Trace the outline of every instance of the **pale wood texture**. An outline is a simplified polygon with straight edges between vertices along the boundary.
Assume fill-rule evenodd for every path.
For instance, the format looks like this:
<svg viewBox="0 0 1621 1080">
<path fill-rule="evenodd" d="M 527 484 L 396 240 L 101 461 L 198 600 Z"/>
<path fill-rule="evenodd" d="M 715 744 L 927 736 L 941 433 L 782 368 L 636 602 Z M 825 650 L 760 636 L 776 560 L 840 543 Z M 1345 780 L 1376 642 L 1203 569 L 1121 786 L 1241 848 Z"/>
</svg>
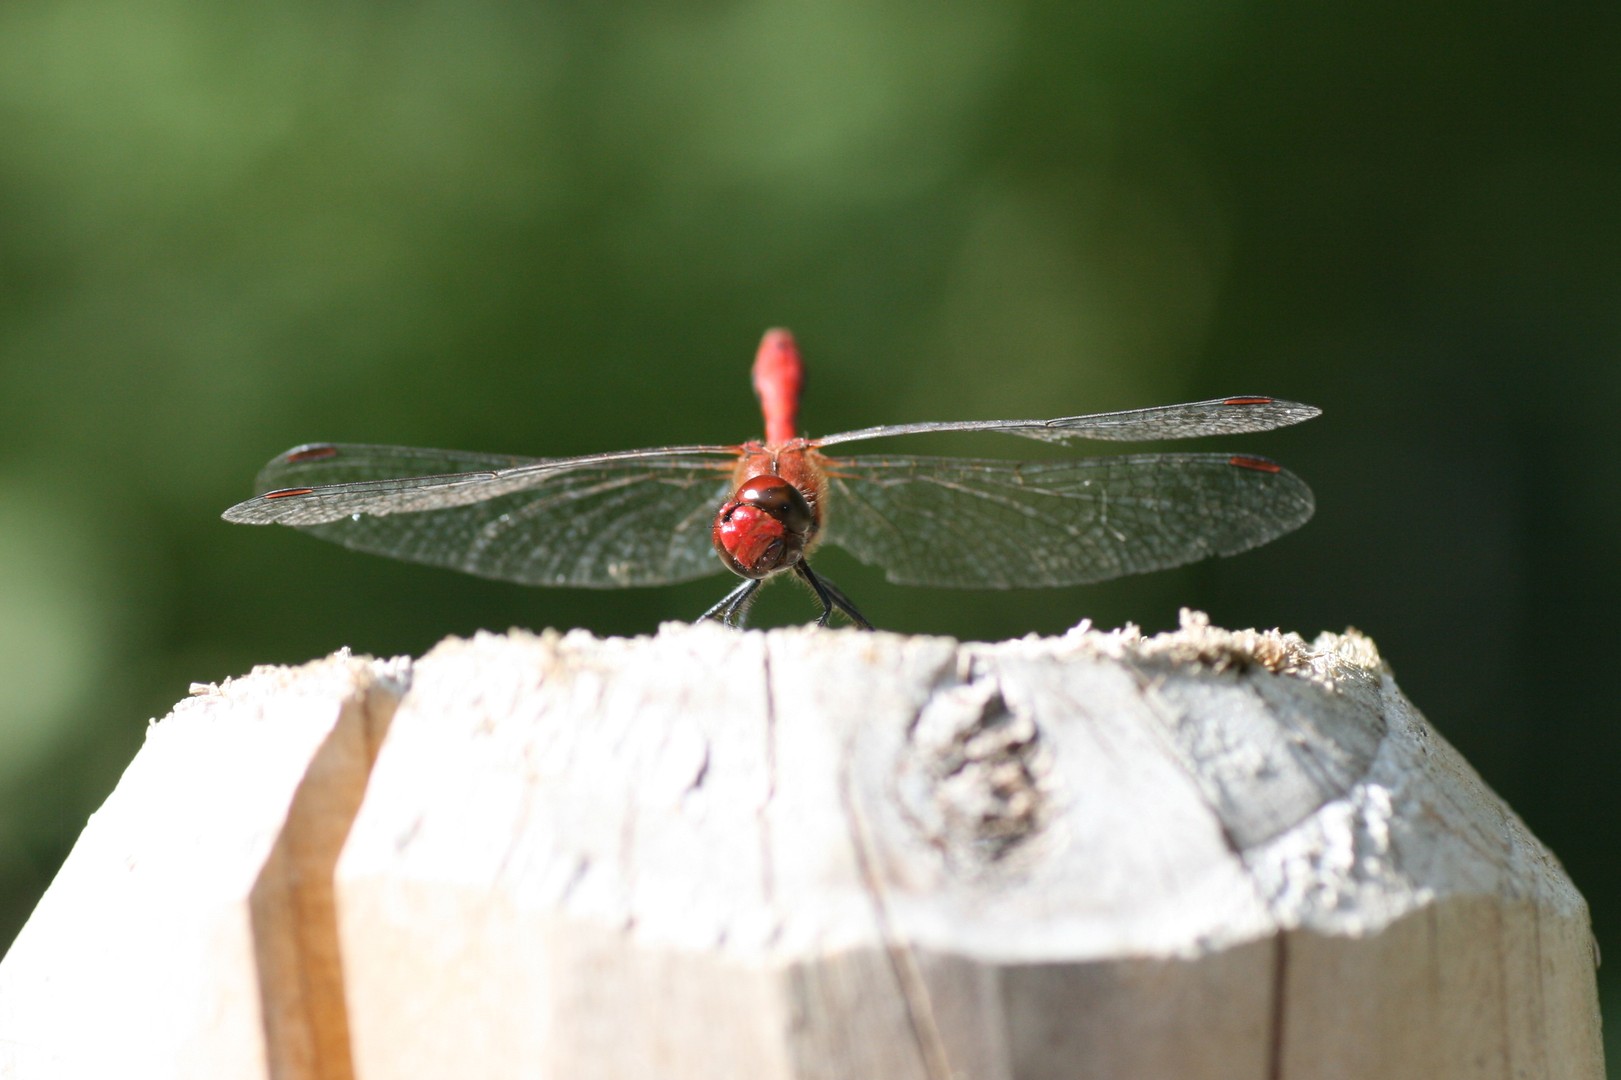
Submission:
<svg viewBox="0 0 1621 1080">
<path fill-rule="evenodd" d="M 183 1078 L 195 1080 L 242 1077 L 337 1078 L 352 1076 L 331 903 L 332 870 L 402 685 L 392 666 L 341 654 L 297 669 L 265 668 L 220 687 L 200 686 L 162 722 L 150 726 L 144 746 L 104 805 L 93 815 L 64 865 L 0 965 L 0 1076 L 11 1078 Z"/>
<path fill-rule="evenodd" d="M 93 1052 L 122 1064 L 112 1075 L 626 1078 L 1034 1078 L 1603 1077 L 1587 907 L 1555 860 L 1406 701 L 1364 637 L 1215 631 L 1190 614 L 1179 632 L 1145 639 L 1130 630 L 991 644 L 810 629 L 740 634 L 700 625 L 629 641 L 518 633 L 447 642 L 411 666 L 337 658 L 294 671 L 265 671 L 209 691 L 162 722 L 0 968 L 0 1059 L 6 1076 L 92 1075 L 48 1068 Z"/>
</svg>

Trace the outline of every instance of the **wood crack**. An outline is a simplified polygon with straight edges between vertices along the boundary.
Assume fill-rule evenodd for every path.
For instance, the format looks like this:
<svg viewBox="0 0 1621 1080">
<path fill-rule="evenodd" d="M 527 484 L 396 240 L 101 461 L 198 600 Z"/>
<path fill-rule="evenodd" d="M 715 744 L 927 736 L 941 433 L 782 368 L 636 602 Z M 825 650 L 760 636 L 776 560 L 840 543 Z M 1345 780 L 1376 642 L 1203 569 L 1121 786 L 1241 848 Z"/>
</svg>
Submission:
<svg viewBox="0 0 1621 1080">
<path fill-rule="evenodd" d="M 871 827 L 856 798 L 851 772 L 855 755 L 853 732 L 844 749 L 840 788 L 840 797 L 850 829 L 853 848 L 863 886 L 872 904 L 880 937 L 905 1006 L 909 1024 L 925 1075 L 931 1080 L 951 1080 L 953 1073 L 926 983 L 914 951 L 895 931 L 885 888 L 877 867 L 877 854 Z"/>
<path fill-rule="evenodd" d="M 1287 985 L 1289 950 L 1288 945 L 1288 931 L 1280 928 L 1275 936 L 1267 1073 L 1267 1080 L 1283 1080 L 1287 1009 Z"/>
</svg>

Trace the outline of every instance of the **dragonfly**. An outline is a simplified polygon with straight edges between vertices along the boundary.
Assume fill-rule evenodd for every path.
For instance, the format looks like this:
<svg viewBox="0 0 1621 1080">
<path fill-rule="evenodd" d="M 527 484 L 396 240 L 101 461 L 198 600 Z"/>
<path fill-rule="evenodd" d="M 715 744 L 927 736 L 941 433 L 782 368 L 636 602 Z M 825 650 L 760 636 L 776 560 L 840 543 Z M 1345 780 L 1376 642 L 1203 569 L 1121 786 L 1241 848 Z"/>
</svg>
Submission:
<svg viewBox="0 0 1621 1080">
<path fill-rule="evenodd" d="M 805 371 L 798 345 L 786 329 L 765 333 L 751 372 L 764 419 L 764 438 L 731 445 L 668 446 L 554 459 L 376 445 L 312 442 L 272 458 L 257 477 L 258 495 L 223 512 L 226 522 L 286 525 L 357 550 L 527 585 L 598 588 L 668 585 L 729 571 L 742 580 L 699 618 L 741 628 L 762 584 L 791 574 L 807 585 L 822 607 L 816 623 L 826 627 L 837 611 L 861 629 L 873 626 L 836 584 L 812 570 L 809 559 L 820 543 L 836 545 L 898 584 L 970 589 L 1069 586 L 1151 571 L 1251 549 L 1301 526 L 1315 509 L 1306 483 L 1266 457 L 1222 452 L 1126 454 L 1050 460 L 841 453 L 844 445 L 896 437 L 951 432 L 996 433 L 1061 444 L 1080 439 L 1128 442 L 1234 435 L 1275 429 L 1317 417 L 1316 407 L 1257 394 L 1052 419 L 908 423 L 870 427 L 812 438 L 797 433 Z"/>
</svg>

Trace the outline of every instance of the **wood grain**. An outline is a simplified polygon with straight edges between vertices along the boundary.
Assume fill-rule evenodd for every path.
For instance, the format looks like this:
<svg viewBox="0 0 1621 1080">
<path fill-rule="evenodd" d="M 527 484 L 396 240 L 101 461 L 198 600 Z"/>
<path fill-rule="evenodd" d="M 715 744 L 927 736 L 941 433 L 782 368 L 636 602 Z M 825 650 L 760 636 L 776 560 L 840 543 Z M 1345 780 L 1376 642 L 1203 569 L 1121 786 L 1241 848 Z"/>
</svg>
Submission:
<svg viewBox="0 0 1621 1080">
<path fill-rule="evenodd" d="M 742 634 L 680 625 L 634 641 L 520 632 L 448 641 L 412 665 L 342 658 L 255 674 L 185 704 L 159 726 L 0 968 L 0 1061 L 16 1076 L 66 1075 L 68 1031 L 113 1030 L 146 1061 L 208 1061 L 151 1075 L 622 1078 L 1036 1078 L 1603 1077 L 1588 909 L 1556 861 L 1405 698 L 1366 637 L 1222 631 L 1187 613 L 1181 630 L 1149 639 L 1129 630 L 997 643 L 804 629 Z M 181 845 L 191 865 L 134 888 L 118 876 L 130 853 Z M 207 817 L 152 811 L 160 795 Z"/>
</svg>

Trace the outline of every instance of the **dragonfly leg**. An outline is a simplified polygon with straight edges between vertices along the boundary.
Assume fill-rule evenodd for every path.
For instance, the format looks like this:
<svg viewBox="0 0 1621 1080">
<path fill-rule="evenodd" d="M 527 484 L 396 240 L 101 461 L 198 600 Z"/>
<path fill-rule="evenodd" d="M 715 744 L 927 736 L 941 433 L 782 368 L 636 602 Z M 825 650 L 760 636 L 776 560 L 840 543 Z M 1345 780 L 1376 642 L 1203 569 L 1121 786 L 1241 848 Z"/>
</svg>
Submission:
<svg viewBox="0 0 1621 1080">
<path fill-rule="evenodd" d="M 814 574 L 806 562 L 802 560 L 795 564 L 794 570 L 813 590 L 823 605 L 823 611 L 816 624 L 820 626 L 827 626 L 835 609 L 841 611 L 859 628 L 871 630 L 873 626 L 860 613 L 840 589 L 831 582 Z"/>
<path fill-rule="evenodd" d="M 723 620 L 723 625 L 740 630 L 745 629 L 748 615 L 754 601 L 757 597 L 760 588 L 764 583 L 764 579 L 752 580 L 745 586 L 735 590 L 733 602 L 727 607 Z"/>
<path fill-rule="evenodd" d="M 718 602 L 699 617 L 696 621 L 700 622 L 718 617 L 723 626 L 741 630 L 754 595 L 762 583 L 762 579 L 745 579 Z"/>
<path fill-rule="evenodd" d="M 832 582 L 825 578 L 817 578 L 828 591 L 834 602 L 851 620 L 857 628 L 872 630 L 873 626 L 859 611 L 844 593 Z"/>
</svg>

